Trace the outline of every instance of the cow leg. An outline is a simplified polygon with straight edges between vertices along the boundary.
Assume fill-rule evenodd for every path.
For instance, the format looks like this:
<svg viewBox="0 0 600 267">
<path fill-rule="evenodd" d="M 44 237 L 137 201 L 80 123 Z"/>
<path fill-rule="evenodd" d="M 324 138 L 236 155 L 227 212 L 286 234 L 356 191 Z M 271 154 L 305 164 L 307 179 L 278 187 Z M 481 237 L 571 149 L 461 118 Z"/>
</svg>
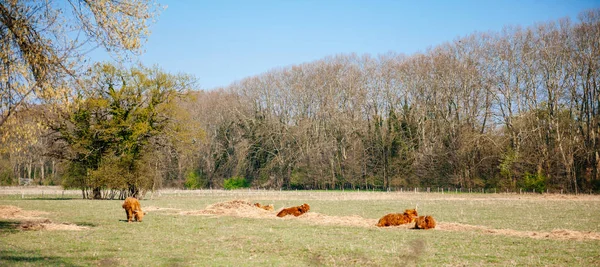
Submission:
<svg viewBox="0 0 600 267">
<path fill-rule="evenodd" d="M 132 222 L 133 215 L 133 211 L 130 209 L 126 209 L 127 219 L 129 223 Z"/>
</svg>

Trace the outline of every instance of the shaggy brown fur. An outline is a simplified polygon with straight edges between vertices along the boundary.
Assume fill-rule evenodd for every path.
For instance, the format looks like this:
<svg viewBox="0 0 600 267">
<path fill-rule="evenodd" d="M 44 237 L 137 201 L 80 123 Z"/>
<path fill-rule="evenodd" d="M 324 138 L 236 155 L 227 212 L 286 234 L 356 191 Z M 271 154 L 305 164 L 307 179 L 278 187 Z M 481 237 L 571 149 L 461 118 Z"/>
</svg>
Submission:
<svg viewBox="0 0 600 267">
<path fill-rule="evenodd" d="M 416 209 L 408 209 L 403 213 L 396 213 L 388 214 L 382 217 L 378 222 L 377 226 L 380 227 L 390 226 L 394 226 L 411 223 L 415 221 L 415 220 L 418 216 Z"/>
<path fill-rule="evenodd" d="M 310 206 L 308 204 L 304 203 L 303 205 L 294 207 L 286 208 L 280 211 L 277 215 L 279 217 L 283 217 L 287 215 L 293 215 L 297 217 L 309 211 L 310 210 Z"/>
<path fill-rule="evenodd" d="M 273 211 L 274 209 L 274 208 L 273 204 L 271 204 L 264 206 L 266 205 L 262 205 L 259 203 L 255 203 L 254 206 L 255 206 L 262 209 L 269 211 Z"/>
<path fill-rule="evenodd" d="M 415 229 L 430 229 L 435 228 L 436 224 L 436 223 L 433 217 L 431 216 L 419 216 L 415 223 Z"/>
<path fill-rule="evenodd" d="M 147 214 L 146 213 L 142 211 L 141 206 L 139 202 L 136 198 L 131 197 L 127 197 L 129 198 L 126 198 L 122 206 L 125 210 L 127 215 L 127 219 L 129 223 L 134 219 L 136 220 L 134 221 L 142 222 L 143 216 Z"/>
</svg>

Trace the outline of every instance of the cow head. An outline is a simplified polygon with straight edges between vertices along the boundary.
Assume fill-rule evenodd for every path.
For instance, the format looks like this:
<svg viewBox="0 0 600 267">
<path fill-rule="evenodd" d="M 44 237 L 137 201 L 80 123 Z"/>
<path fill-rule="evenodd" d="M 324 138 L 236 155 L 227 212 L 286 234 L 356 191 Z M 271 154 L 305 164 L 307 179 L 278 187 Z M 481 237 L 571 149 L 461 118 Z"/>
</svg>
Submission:
<svg viewBox="0 0 600 267">
<path fill-rule="evenodd" d="M 142 212 L 141 210 L 135 210 L 134 213 L 134 217 L 136 221 L 141 222 L 142 222 L 142 220 L 144 216 L 145 214 L 146 216 L 146 212 Z"/>
<path fill-rule="evenodd" d="M 310 210 L 310 206 L 308 204 L 304 203 L 305 204 L 301 205 L 302 212 L 305 213 L 303 212 L 308 212 Z"/>
</svg>

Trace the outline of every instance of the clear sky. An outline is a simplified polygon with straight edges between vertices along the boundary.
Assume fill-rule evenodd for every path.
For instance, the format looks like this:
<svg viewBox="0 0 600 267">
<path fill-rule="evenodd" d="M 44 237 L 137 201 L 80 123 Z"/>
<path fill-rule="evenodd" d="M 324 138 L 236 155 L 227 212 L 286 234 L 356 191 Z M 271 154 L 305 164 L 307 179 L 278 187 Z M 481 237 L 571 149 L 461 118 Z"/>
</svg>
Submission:
<svg viewBox="0 0 600 267">
<path fill-rule="evenodd" d="M 151 29 L 152 33 L 145 46 L 146 52 L 138 59 L 145 65 L 157 65 L 169 72 L 183 72 L 197 76 L 201 90 L 225 86 L 235 81 L 280 67 L 312 61 L 335 54 L 350 53 L 378 55 L 392 51 L 409 55 L 474 32 L 500 31 L 504 25 L 520 25 L 524 27 L 569 16 L 575 22 L 579 12 L 587 9 L 600 7 L 600 0 L 480 0 L 476 1 L 458 0 L 435 1 L 405 0 L 388 1 L 314 0 L 280 0 L 276 1 L 250 0 L 231 1 L 223 0 L 202 1 L 198 0 L 159 0 L 161 4 L 168 5 Z"/>
</svg>

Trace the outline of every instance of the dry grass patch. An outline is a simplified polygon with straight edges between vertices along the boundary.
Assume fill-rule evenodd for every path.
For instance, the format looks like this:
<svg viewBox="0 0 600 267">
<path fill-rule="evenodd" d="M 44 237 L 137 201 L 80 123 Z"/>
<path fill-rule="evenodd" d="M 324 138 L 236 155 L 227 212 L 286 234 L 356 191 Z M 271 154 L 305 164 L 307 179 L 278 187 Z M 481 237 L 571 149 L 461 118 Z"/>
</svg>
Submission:
<svg viewBox="0 0 600 267">
<path fill-rule="evenodd" d="M 79 226 L 75 224 L 63 223 L 52 223 L 49 219 L 38 216 L 41 215 L 48 214 L 47 212 L 37 211 L 25 211 L 18 207 L 14 206 L 0 206 L 0 218 L 5 219 L 19 221 L 19 223 L 16 228 L 20 230 L 50 230 L 48 231 L 62 230 L 77 231 L 82 230 L 89 229 L 89 227 Z"/>
<path fill-rule="evenodd" d="M 0 206 L 0 218 L 4 219 L 19 220 L 32 220 L 45 219 L 42 217 L 40 217 L 40 215 L 44 215 L 49 213 L 41 211 L 33 211 L 23 210 L 20 208 L 15 206 L 11 206 L 3 205 L 5 206 Z"/>
<path fill-rule="evenodd" d="M 317 225 L 331 225 L 356 227 L 375 228 L 377 224 L 377 219 L 364 218 L 358 215 L 344 216 L 332 216 L 314 212 L 308 212 L 298 217 L 291 216 L 280 218 L 275 216 L 275 212 L 262 209 L 245 200 L 232 200 L 208 205 L 204 210 L 183 211 L 178 214 L 183 215 L 202 215 L 225 216 L 260 219 L 298 220 L 307 223 Z M 485 234 L 499 235 L 540 239 L 571 240 L 600 240 L 600 233 L 590 231 L 586 232 L 563 229 L 557 229 L 549 232 L 529 231 L 523 231 L 508 229 L 498 229 L 490 228 L 485 226 L 443 222 L 437 222 L 436 229 L 442 231 L 474 231 Z M 414 229 L 414 223 L 388 227 L 394 229 Z M 152 210 L 176 210 L 176 209 L 153 207 L 148 208 Z"/>
</svg>

